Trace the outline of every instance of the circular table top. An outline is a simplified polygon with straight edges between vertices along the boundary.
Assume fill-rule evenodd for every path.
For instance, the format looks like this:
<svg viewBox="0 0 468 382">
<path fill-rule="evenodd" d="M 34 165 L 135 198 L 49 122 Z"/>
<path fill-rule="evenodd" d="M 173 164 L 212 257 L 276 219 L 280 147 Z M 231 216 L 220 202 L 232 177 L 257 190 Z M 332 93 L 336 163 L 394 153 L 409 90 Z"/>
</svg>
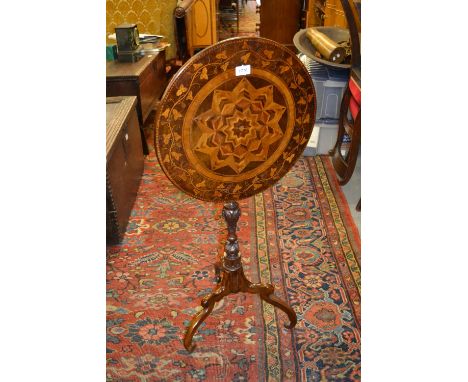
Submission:
<svg viewBox="0 0 468 382">
<path fill-rule="evenodd" d="M 155 124 L 155 147 L 159 162 L 166 175 L 176 186 L 193 197 L 208 201 L 231 201 L 249 197 L 268 188 L 286 174 L 303 152 L 310 137 L 315 120 L 316 104 L 315 90 L 311 78 L 304 66 L 294 53 L 280 44 L 264 38 L 246 37 L 226 40 L 207 48 L 193 57 L 178 71 L 169 84 L 162 98 Z"/>
</svg>

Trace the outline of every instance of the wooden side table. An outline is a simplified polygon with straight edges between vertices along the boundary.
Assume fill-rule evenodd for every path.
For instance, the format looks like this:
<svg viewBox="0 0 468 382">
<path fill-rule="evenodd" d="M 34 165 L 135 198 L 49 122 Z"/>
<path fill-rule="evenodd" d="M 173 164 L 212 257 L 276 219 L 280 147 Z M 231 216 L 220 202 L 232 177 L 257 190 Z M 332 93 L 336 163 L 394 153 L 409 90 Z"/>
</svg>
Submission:
<svg viewBox="0 0 468 382">
<path fill-rule="evenodd" d="M 184 346 L 189 352 L 194 349 L 192 339 L 199 327 L 214 309 L 215 304 L 230 294 L 242 292 L 258 294 L 263 301 L 281 309 L 290 318 L 286 328 L 293 328 L 297 322 L 297 315 L 287 302 L 275 297 L 273 284 L 251 283 L 244 274 L 237 235 L 237 222 L 241 215 L 238 200 L 250 197 L 270 187 L 286 174 L 302 154 L 311 136 L 316 114 L 316 95 L 312 80 L 305 67 L 294 53 L 277 42 L 258 37 L 245 37 L 226 40 L 206 48 L 183 65 L 171 82 L 161 101 L 160 108 L 155 124 L 155 150 L 162 169 L 168 178 L 181 190 L 193 197 L 210 202 L 225 202 L 222 214 L 228 227 L 228 237 L 224 247 L 224 253 L 215 266 L 218 284 L 211 294 L 204 297 L 201 302 L 202 307 L 193 317 L 184 336 Z M 237 69 L 241 64 L 250 66 L 253 72 L 241 76 L 237 75 Z"/>
<path fill-rule="evenodd" d="M 165 72 L 165 50 L 157 53 L 145 56 L 135 63 L 123 63 L 116 61 L 106 62 L 106 97 L 123 96 L 137 96 L 137 102 L 136 106 L 140 128 L 143 151 L 146 156 L 149 152 L 142 128 L 155 104 L 161 98 L 167 83 Z"/>
</svg>

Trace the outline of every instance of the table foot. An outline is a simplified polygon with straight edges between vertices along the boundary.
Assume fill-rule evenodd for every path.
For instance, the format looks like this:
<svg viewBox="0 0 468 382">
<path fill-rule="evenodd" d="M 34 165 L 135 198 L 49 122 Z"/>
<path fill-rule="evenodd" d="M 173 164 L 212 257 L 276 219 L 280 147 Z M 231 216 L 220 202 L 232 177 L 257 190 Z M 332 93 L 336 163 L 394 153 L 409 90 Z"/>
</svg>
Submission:
<svg viewBox="0 0 468 382">
<path fill-rule="evenodd" d="M 280 299 L 274 295 L 274 286 L 270 284 L 255 284 L 251 283 L 247 291 L 249 293 L 259 294 L 261 299 L 266 302 L 280 309 L 285 313 L 286 313 L 289 319 L 289 324 L 285 324 L 285 328 L 291 329 L 296 326 L 297 320 L 297 316 L 293 309 L 284 301 Z"/>
<path fill-rule="evenodd" d="M 219 285 L 215 291 L 209 295 L 204 297 L 201 301 L 201 306 L 204 308 L 196 314 L 192 319 L 187 329 L 186 333 L 184 337 L 184 346 L 187 351 L 191 352 L 195 349 L 195 345 L 192 344 L 192 339 L 198 328 L 209 315 L 212 311 L 216 303 L 222 299 L 226 295 L 230 293 L 225 291 L 225 287 L 223 285 Z"/>
</svg>

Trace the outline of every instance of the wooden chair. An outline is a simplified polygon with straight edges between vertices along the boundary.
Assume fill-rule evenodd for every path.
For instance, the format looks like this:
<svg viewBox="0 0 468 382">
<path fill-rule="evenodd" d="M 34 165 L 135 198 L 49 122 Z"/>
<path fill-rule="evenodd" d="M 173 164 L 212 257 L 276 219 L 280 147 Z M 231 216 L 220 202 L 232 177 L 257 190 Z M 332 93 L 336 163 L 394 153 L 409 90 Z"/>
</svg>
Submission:
<svg viewBox="0 0 468 382">
<path fill-rule="evenodd" d="M 194 0 L 182 0 L 176 7 L 173 12 L 174 26 L 174 31 L 176 46 L 176 57 L 167 62 L 167 76 L 169 80 L 182 66 L 190 57 L 190 53 L 188 48 L 186 14 L 196 1 Z"/>
<path fill-rule="evenodd" d="M 352 75 L 342 100 L 339 121 L 339 126 L 336 143 L 333 149 L 329 153 L 332 158 L 332 162 L 338 177 L 340 185 L 346 184 L 350 179 L 354 171 L 360 147 L 361 139 L 361 91 L 356 79 Z M 349 137 L 350 142 L 343 143 L 346 136 Z"/>
<path fill-rule="evenodd" d="M 343 185 L 347 183 L 353 174 L 359 151 L 361 140 L 361 74 L 361 63 L 360 42 L 359 33 L 361 28 L 359 15 L 353 0 L 341 0 L 341 4 L 346 17 L 349 29 L 351 41 L 351 77 L 341 103 L 339 122 L 339 127 L 336 142 L 334 148 L 328 152 L 332 158 L 332 162 L 339 179 L 339 183 Z M 345 136 L 349 136 L 350 142 L 345 144 L 342 142 Z"/>
</svg>

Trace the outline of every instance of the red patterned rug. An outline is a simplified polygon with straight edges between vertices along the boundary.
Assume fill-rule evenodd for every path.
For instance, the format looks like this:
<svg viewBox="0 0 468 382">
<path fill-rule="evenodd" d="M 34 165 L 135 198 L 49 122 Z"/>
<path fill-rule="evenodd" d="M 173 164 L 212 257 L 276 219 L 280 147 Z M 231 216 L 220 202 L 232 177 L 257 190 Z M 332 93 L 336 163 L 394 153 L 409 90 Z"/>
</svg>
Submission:
<svg viewBox="0 0 468 382">
<path fill-rule="evenodd" d="M 107 381 L 134 382 L 180 381 L 360 381 L 360 239 L 328 158 L 324 157 L 301 158 L 290 172 L 275 186 L 261 194 L 240 202 L 241 210 L 239 241 L 246 275 L 253 282 L 274 283 L 278 297 L 285 299 L 298 314 L 298 324 L 292 331 L 284 328 L 287 317 L 282 311 L 262 302 L 258 296 L 247 294 L 230 295 L 218 304 L 194 337 L 195 351 L 191 354 L 184 349 L 182 341 L 185 329 L 194 313 L 200 308 L 200 300 L 215 287 L 213 264 L 226 236 L 225 223 L 221 216 L 222 205 L 195 200 L 178 191 L 164 176 L 153 153 L 145 161 L 144 174 L 125 237 L 121 245 L 107 248 Z"/>
</svg>

